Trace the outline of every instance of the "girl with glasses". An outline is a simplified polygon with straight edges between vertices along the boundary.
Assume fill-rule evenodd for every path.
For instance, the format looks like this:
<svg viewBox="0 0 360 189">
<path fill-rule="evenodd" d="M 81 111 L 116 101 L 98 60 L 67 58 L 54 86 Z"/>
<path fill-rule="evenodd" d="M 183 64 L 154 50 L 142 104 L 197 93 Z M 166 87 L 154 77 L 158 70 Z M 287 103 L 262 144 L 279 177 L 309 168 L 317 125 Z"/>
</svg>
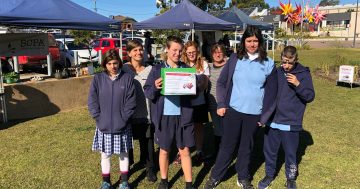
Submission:
<svg viewBox="0 0 360 189">
<path fill-rule="evenodd" d="M 204 136 L 204 126 L 203 124 L 208 122 L 208 112 L 206 100 L 204 91 L 200 91 L 196 98 L 192 99 L 192 104 L 194 107 L 194 112 L 193 116 L 194 122 L 194 130 L 195 138 L 196 154 L 194 160 L 195 160 L 194 165 L 199 165 L 203 163 L 204 157 L 202 152 Z M 193 41 L 189 41 L 185 43 L 184 48 L 182 55 L 182 61 L 190 67 L 196 68 L 196 75 L 202 75 L 210 76 L 209 67 L 208 63 L 205 60 L 201 55 L 199 51 L 199 47 L 197 43 Z"/>
</svg>

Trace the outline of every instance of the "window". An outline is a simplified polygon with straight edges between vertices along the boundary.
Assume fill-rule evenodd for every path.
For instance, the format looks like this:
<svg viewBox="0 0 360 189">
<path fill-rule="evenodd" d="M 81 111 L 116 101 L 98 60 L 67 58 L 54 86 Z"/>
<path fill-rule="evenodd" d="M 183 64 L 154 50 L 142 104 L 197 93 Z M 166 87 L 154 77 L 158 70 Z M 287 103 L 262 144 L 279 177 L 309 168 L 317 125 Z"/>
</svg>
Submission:
<svg viewBox="0 0 360 189">
<path fill-rule="evenodd" d="M 93 43 L 93 47 L 95 48 L 100 47 L 100 41 L 99 40 L 95 40 Z"/>
<path fill-rule="evenodd" d="M 104 40 L 102 43 L 102 47 L 109 47 L 110 46 L 110 42 L 108 40 Z"/>
</svg>

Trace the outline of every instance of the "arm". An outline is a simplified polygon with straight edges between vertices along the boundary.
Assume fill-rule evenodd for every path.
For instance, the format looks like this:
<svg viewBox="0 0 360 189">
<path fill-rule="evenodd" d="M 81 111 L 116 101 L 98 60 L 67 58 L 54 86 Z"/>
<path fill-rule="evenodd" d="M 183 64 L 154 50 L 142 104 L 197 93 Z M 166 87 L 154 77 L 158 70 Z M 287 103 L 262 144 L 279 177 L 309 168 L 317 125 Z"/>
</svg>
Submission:
<svg viewBox="0 0 360 189">
<path fill-rule="evenodd" d="M 91 115 L 94 119 L 97 119 L 100 115 L 100 109 L 98 93 L 97 83 L 96 76 L 95 76 L 92 81 L 90 87 L 90 89 L 88 99 L 88 108 Z"/>
<path fill-rule="evenodd" d="M 160 91 L 161 89 L 156 88 L 155 83 L 156 80 L 158 79 L 156 75 L 156 70 L 157 72 L 156 66 L 153 66 L 146 82 L 143 88 L 144 90 L 145 97 L 151 100 L 153 100 L 157 99 L 160 95 Z"/>
<path fill-rule="evenodd" d="M 265 90 L 263 102 L 263 106 L 259 124 L 259 126 L 262 126 L 267 123 L 274 112 L 276 107 L 276 101 L 278 89 L 278 85 L 277 70 L 274 66 L 269 76 L 267 76 L 265 84 Z"/>
<path fill-rule="evenodd" d="M 208 88 L 208 83 L 209 81 L 208 76 L 207 76 L 203 74 L 199 75 L 196 75 L 196 80 L 197 90 L 196 88 L 197 93 L 204 91 Z"/>
<path fill-rule="evenodd" d="M 225 65 L 220 74 L 216 84 L 216 95 L 217 97 L 218 109 L 221 108 L 226 108 L 226 104 L 225 104 L 227 92 L 226 89 L 226 85 L 228 81 L 229 68 L 232 61 L 236 61 L 236 54 L 232 54 L 231 56 Z"/>
<path fill-rule="evenodd" d="M 315 97 L 315 93 L 313 85 L 312 78 L 309 70 L 305 73 L 305 77 L 300 81 L 299 80 L 299 84 L 296 88 L 295 86 L 295 91 L 299 98 L 304 102 L 309 103 L 313 101 Z"/>
<path fill-rule="evenodd" d="M 135 90 L 134 79 L 131 78 L 129 81 L 129 83 L 127 93 L 125 96 L 125 103 L 123 108 L 124 110 L 124 120 L 127 122 L 134 113 L 135 112 L 136 104 L 136 97 Z"/>
</svg>

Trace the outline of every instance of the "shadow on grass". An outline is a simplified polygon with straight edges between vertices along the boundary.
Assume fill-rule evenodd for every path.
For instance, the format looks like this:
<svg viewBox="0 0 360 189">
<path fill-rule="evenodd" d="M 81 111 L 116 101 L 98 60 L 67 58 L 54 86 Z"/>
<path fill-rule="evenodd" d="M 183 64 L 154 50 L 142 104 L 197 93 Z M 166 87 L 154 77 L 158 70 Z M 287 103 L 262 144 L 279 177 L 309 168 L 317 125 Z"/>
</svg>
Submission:
<svg viewBox="0 0 360 189">
<path fill-rule="evenodd" d="M 265 132 L 265 128 L 260 128 L 257 133 L 255 140 L 255 142 L 250 165 L 250 175 L 252 179 L 253 177 L 265 161 L 265 159 L 263 153 L 264 136 Z M 300 136 L 299 145 L 297 153 L 297 158 L 298 164 L 300 164 L 302 159 L 302 156 L 305 155 L 306 148 L 314 143 L 311 135 L 309 131 L 304 130 L 300 132 Z M 222 180 L 222 182 L 226 181 L 231 178 L 235 175 L 237 174 L 235 167 L 235 163 L 233 163 L 228 169 L 227 173 L 226 174 Z M 277 173 L 278 173 L 284 163 L 284 152 L 281 147 L 279 150 L 277 162 L 277 169 L 276 167 Z M 199 186 L 200 184 L 203 180 L 204 176 L 203 174 L 207 174 L 211 169 L 212 164 L 210 167 L 203 168 L 200 172 L 196 181 L 195 182 L 195 186 Z M 236 160 L 237 149 L 234 153 L 233 156 L 233 160 Z M 238 147 L 234 148 L 238 149 Z"/>
<path fill-rule="evenodd" d="M 359 83 L 355 83 L 351 84 L 346 82 L 336 82 L 336 86 L 338 86 L 350 88 L 353 89 L 351 88 L 356 88 L 360 87 L 360 84 Z"/>
<path fill-rule="evenodd" d="M 9 121 L 6 123 L 1 123 L 0 126 L 0 130 L 5 130 L 14 126 L 21 123 L 32 120 L 33 119 L 21 119 L 17 120 L 13 120 Z"/>
<path fill-rule="evenodd" d="M 302 158 L 305 154 L 306 148 L 309 146 L 314 144 L 314 142 L 310 132 L 309 132 L 305 130 L 299 132 L 299 145 L 297 151 L 297 160 L 298 164 L 300 164 L 302 160 Z M 285 155 L 284 151 L 282 147 L 279 148 L 279 149 L 277 161 L 276 166 L 276 172 L 275 176 L 278 176 L 278 172 L 279 173 L 281 168 L 285 162 Z M 264 156 L 262 152 L 261 151 L 261 155 L 264 162 Z M 262 135 L 262 142 L 263 140 L 263 136 L 265 135 Z M 255 170 L 254 175 L 256 171 L 257 170 Z M 261 165 L 258 167 L 259 168 Z"/>
<path fill-rule="evenodd" d="M 60 108 L 51 102 L 47 94 L 33 87 L 26 85 L 18 84 L 14 84 L 16 85 L 6 86 L 5 91 L 6 110 L 7 114 L 8 120 L 17 120 L 6 123 L 0 127 L 0 129 L 6 129 L 11 127 L 17 124 L 37 118 L 57 114 L 60 110 Z M 1 122 L 3 122 L 3 118 L 1 115 Z"/>
</svg>

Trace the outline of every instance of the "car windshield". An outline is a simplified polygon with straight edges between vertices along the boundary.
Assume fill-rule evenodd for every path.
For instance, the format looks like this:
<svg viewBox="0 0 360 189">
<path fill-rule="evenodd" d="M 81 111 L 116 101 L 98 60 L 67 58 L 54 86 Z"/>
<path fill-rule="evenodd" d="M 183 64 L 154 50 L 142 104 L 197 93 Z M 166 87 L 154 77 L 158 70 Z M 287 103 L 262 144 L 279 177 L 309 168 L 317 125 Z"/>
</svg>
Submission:
<svg viewBox="0 0 360 189">
<path fill-rule="evenodd" d="M 85 44 L 82 43 L 76 44 L 73 42 L 66 42 L 66 44 L 69 50 L 76 50 L 89 49 L 89 47 Z"/>
<path fill-rule="evenodd" d="M 115 43 L 115 47 L 120 47 L 120 40 L 116 40 L 114 41 Z M 127 41 L 125 40 L 123 40 L 122 43 L 123 47 L 127 45 Z"/>
</svg>

